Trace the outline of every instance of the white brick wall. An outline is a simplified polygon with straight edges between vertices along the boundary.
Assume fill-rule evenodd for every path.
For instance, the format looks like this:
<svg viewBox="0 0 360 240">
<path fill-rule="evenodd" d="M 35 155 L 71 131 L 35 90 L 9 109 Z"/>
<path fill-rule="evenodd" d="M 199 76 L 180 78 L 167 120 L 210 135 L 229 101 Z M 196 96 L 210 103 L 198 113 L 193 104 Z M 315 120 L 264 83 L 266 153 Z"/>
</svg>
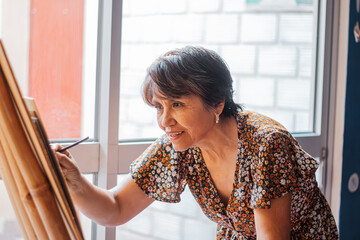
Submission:
<svg viewBox="0 0 360 240">
<path fill-rule="evenodd" d="M 247 6 L 246 4 L 246 0 L 223 0 L 223 4 L 224 12 L 229 13 L 245 11 Z"/>
<path fill-rule="evenodd" d="M 294 110 L 306 110 L 310 108 L 310 96 L 311 82 L 308 80 L 299 80 L 287 79 L 283 79 L 278 81 L 277 88 L 277 92 L 280 93 L 276 95 L 276 101 L 278 106 L 282 108 L 286 108 Z"/>
<path fill-rule="evenodd" d="M 239 33 L 239 16 L 234 14 L 223 15 L 223 14 L 214 14 L 206 16 L 205 29 L 205 43 L 214 43 L 218 44 L 223 43 L 234 43 L 237 41 Z"/>
<path fill-rule="evenodd" d="M 171 240 L 181 240 L 182 236 L 182 218 L 179 216 L 170 213 L 164 212 L 159 212 L 154 216 L 153 221 L 153 232 L 154 236 L 158 239 Z"/>
<path fill-rule="evenodd" d="M 210 220 L 205 221 L 201 221 L 190 219 L 186 219 L 184 225 L 184 240 L 207 240 L 216 239 L 216 225 L 215 223 L 210 221 Z"/>
<path fill-rule="evenodd" d="M 216 239 L 216 223 L 210 221 L 203 213 L 193 197 L 187 186 L 181 196 L 181 202 L 172 204 L 156 201 L 147 209 L 145 210 L 129 222 L 117 228 L 117 239 L 125 240 L 129 239 L 133 240 L 132 236 L 139 236 L 139 239 L 174 240 L 203 240 Z"/>
<path fill-rule="evenodd" d="M 301 47 L 299 51 L 300 56 L 299 63 L 299 76 L 301 77 L 305 77 L 310 78 L 312 75 L 312 68 L 314 64 L 313 63 L 312 48 L 310 47 Z"/>
<path fill-rule="evenodd" d="M 221 48 L 221 54 L 224 59 L 229 66 L 231 72 L 235 74 L 253 74 L 255 73 L 256 57 L 256 47 L 254 46 L 242 45 L 226 45 Z"/>
<path fill-rule="evenodd" d="M 194 1 L 189 1 L 190 9 L 191 12 L 206 13 L 212 12 L 216 12 L 220 10 L 221 2 L 220 0 L 198 0 Z"/>
<path fill-rule="evenodd" d="M 240 81 L 239 87 L 237 90 L 239 93 L 239 102 L 243 103 L 247 107 L 251 107 L 253 108 L 257 106 L 260 107 L 274 107 L 275 101 L 274 96 L 275 98 L 275 80 L 271 78 L 241 78 Z"/>
<path fill-rule="evenodd" d="M 168 14 L 182 14 L 186 12 L 188 8 L 188 2 L 184 1 L 172 0 L 159 0 L 159 9 L 161 13 Z M 147 1 L 150 2 L 152 1 Z"/>
<path fill-rule="evenodd" d="M 312 43 L 313 30 L 312 26 L 313 26 L 313 14 L 282 14 L 280 17 L 280 41 L 288 43 Z"/>
<path fill-rule="evenodd" d="M 235 99 L 251 110 L 258 111 L 276 119 L 291 131 L 312 131 L 311 116 L 312 91 L 313 27 L 312 4 L 297 5 L 295 0 L 261 0 L 259 4 L 247 4 L 245 0 L 125 0 L 124 5 L 122 59 L 120 123 L 119 133 L 121 138 L 151 138 L 162 134 L 156 123 L 155 111 L 141 107 L 141 98 L 137 95 L 146 69 L 153 60 L 161 54 L 171 49 L 188 45 L 200 45 L 218 52 L 229 65 L 234 82 Z M 216 224 L 209 221 L 199 207 L 187 187 L 179 204 L 155 202 L 149 208 L 127 224 L 117 228 L 117 239 L 126 240 L 208 240 L 215 239 Z"/>
<path fill-rule="evenodd" d="M 205 17 L 201 15 L 197 14 L 191 14 L 189 15 L 179 16 L 174 19 L 173 24 L 173 28 L 172 32 L 174 41 L 182 43 L 200 44 L 203 39 L 203 32 L 205 21 Z M 191 28 L 188 27 L 191 26 Z"/>
<path fill-rule="evenodd" d="M 268 43 L 275 42 L 277 37 L 277 16 L 274 14 L 243 14 L 241 18 L 241 28 L 240 26 L 241 31 L 240 40 L 247 43 Z"/>
<path fill-rule="evenodd" d="M 160 1 L 158 0 L 151 0 L 153 1 L 145 0 L 132 0 L 130 1 L 124 1 L 124 5 L 129 5 L 127 8 L 127 13 L 133 15 L 151 15 L 159 13 L 160 7 Z"/>
<path fill-rule="evenodd" d="M 124 0 L 123 7 L 121 67 L 120 138 L 149 138 L 162 134 L 156 123 L 155 111 L 148 108 L 142 101 L 139 95 L 141 83 L 145 74 L 145 70 L 154 59 L 167 50 L 188 45 L 200 45 L 212 49 L 221 54 L 229 65 L 234 79 L 234 89 L 238 100 L 252 110 L 258 111 L 276 119 L 291 131 L 310 131 L 312 126 L 311 117 L 312 108 L 311 104 L 313 53 L 313 27 L 315 23 L 311 4 L 296 5 L 295 0 L 261 0 L 259 4 L 248 4 L 244 0 Z M 198 206 L 187 188 L 182 195 L 182 201 L 177 204 L 155 203 L 128 223 L 117 228 L 117 240 L 208 240 L 215 239 L 216 224 L 209 221 Z M 12 217 L 5 220 L 0 217 L 0 239 L 20 239 L 20 231 Z M 83 219 L 87 238 L 88 240 L 90 235 L 88 220 Z M 1 212 L 1 216 L 13 216 L 9 212 Z"/>
<path fill-rule="evenodd" d="M 259 74 L 263 75 L 278 76 L 295 76 L 297 68 L 297 51 L 296 47 L 261 47 L 259 50 L 258 68 Z"/>
<path fill-rule="evenodd" d="M 142 23 L 142 39 L 150 43 L 166 43 L 172 41 L 173 21 L 176 16 L 168 15 L 158 15 L 152 16 L 146 16 L 144 17 L 144 21 Z"/>
</svg>

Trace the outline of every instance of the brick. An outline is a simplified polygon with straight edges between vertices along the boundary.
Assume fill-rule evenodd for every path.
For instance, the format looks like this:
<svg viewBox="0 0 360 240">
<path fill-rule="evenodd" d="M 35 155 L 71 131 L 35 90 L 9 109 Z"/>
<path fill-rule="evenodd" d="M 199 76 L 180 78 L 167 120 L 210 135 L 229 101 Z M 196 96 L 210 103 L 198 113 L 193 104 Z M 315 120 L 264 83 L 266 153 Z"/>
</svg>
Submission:
<svg viewBox="0 0 360 240">
<path fill-rule="evenodd" d="M 211 14 L 206 16 L 205 29 L 205 39 L 206 43 L 232 43 L 236 42 L 238 38 L 239 22 L 238 16 L 233 14 L 223 15 L 215 15 Z"/>
<path fill-rule="evenodd" d="M 151 64 L 163 51 L 159 52 L 159 47 L 158 49 L 157 44 L 150 44 L 146 43 L 148 44 L 136 44 L 129 46 L 129 54 L 130 52 L 129 61 L 129 69 L 137 71 L 143 72 L 145 77 L 145 72 L 146 70 Z"/>
<path fill-rule="evenodd" d="M 181 195 L 181 199 L 180 203 L 172 204 L 170 205 L 168 210 L 173 213 L 185 217 L 196 218 L 201 210 L 198 204 L 191 193 L 188 187 L 187 187 Z"/>
<path fill-rule="evenodd" d="M 240 93 L 239 91 L 240 81 L 239 77 L 235 74 L 232 73 L 233 85 L 233 89 L 234 93 L 233 94 L 233 98 L 234 102 L 239 103 L 240 103 Z"/>
<path fill-rule="evenodd" d="M 282 76 L 295 76 L 297 67 L 297 51 L 295 47 L 263 47 L 259 49 L 258 72 L 263 75 Z"/>
<path fill-rule="evenodd" d="M 190 219 L 186 219 L 184 225 L 184 240 L 192 240 L 194 239 L 199 240 L 203 240 L 216 239 L 216 232 L 217 224 L 209 220 L 207 221 L 202 221 Z"/>
<path fill-rule="evenodd" d="M 298 10 L 298 8 L 295 0 L 275 0 L 277 1 L 271 0 L 252 0 L 252 2 L 258 2 L 256 3 L 251 3 L 247 4 L 247 6 L 249 9 L 261 11 L 266 11 L 293 10 Z"/>
<path fill-rule="evenodd" d="M 18 223 L 15 219 L 8 219 L 1 217 L 0 220 L 0 239 L 21 239 L 22 235 L 22 233 Z"/>
<path fill-rule="evenodd" d="M 311 77 L 312 75 L 313 59 L 312 55 L 313 51 L 311 47 L 307 47 L 309 48 L 300 48 L 299 55 L 300 53 L 299 68 L 299 76 L 302 77 Z"/>
<path fill-rule="evenodd" d="M 123 42 L 122 41 L 121 50 L 121 72 L 128 69 L 130 65 L 129 64 L 129 58 L 131 53 L 130 48 L 131 45 L 127 44 Z"/>
<path fill-rule="evenodd" d="M 123 18 L 128 16 L 131 15 L 132 11 L 131 13 L 131 4 L 132 6 L 131 2 L 133 1 L 123 1 L 122 4 L 122 12 Z"/>
<path fill-rule="evenodd" d="M 232 12 L 230 13 L 236 12 L 240 12 L 245 11 L 247 6 L 246 4 L 246 0 L 223 0 L 223 8 L 224 12 Z"/>
<path fill-rule="evenodd" d="M 194 1 L 189 1 L 190 9 L 191 12 L 198 12 L 203 13 L 214 12 L 218 12 L 220 9 L 220 0 L 198 0 Z"/>
<path fill-rule="evenodd" d="M 313 14 L 295 13 L 293 14 L 282 14 L 280 17 L 280 41 L 290 43 L 312 43 L 313 39 Z"/>
<path fill-rule="evenodd" d="M 294 110 L 298 109 L 299 110 L 309 110 L 310 106 L 311 90 L 311 84 L 310 80 L 299 80 L 287 79 L 278 80 L 277 89 L 277 104 L 279 107 L 292 109 Z"/>
<path fill-rule="evenodd" d="M 122 95 L 119 104 L 120 102 L 119 115 L 119 119 L 122 123 L 123 122 L 128 120 L 129 112 L 129 100 L 132 99 L 126 96 Z"/>
<path fill-rule="evenodd" d="M 119 139 L 135 139 L 140 137 L 140 133 L 139 135 L 140 130 L 137 124 L 131 123 L 124 121 L 120 121 L 119 128 Z"/>
<path fill-rule="evenodd" d="M 80 212 L 79 213 L 79 218 L 83 232 L 84 236 L 84 239 L 91 239 L 92 227 L 92 220 L 90 219 Z"/>
<path fill-rule="evenodd" d="M 138 98 L 132 98 L 129 102 L 129 107 L 130 111 L 127 113 L 129 114 L 129 118 L 128 118 L 130 122 L 139 123 L 145 123 L 147 124 L 152 122 L 153 120 L 154 109 L 149 106 L 145 104 L 141 97 L 136 97 Z"/>
<path fill-rule="evenodd" d="M 172 33 L 174 41 L 179 42 L 190 43 L 192 44 L 201 42 L 203 38 L 204 20 L 204 16 L 200 15 L 189 14 L 191 15 L 177 16 L 175 19 L 174 17 Z"/>
<path fill-rule="evenodd" d="M 173 22 L 175 18 L 176 20 L 177 15 L 160 15 L 158 16 L 148 16 L 143 18 L 142 26 L 141 30 L 142 34 L 142 40 L 145 42 L 163 43 L 171 41 L 173 26 Z"/>
<path fill-rule="evenodd" d="M 5 222 L 9 221 L 15 221 L 16 217 L 15 213 L 12 207 L 10 199 L 6 189 L 5 184 L 3 179 L 0 179 L 0 201 L 1 205 L 0 218 L 0 224 L 2 220 L 3 221 Z M 1 223 L 0 225 L 1 227 Z"/>
<path fill-rule="evenodd" d="M 152 227 L 153 229 L 152 222 L 152 215 L 150 210 L 146 209 L 140 213 L 128 222 L 122 226 L 124 227 L 124 228 L 138 234 L 146 235 L 150 235 L 152 232 Z"/>
<path fill-rule="evenodd" d="M 130 5 L 129 8 L 131 16 L 132 15 L 146 15 L 159 13 L 159 0 L 154 0 L 150 1 L 146 0 L 130 0 L 128 1 Z"/>
<path fill-rule="evenodd" d="M 170 207 L 171 203 L 168 203 L 159 201 L 155 201 L 151 204 L 150 208 L 154 210 L 152 211 L 168 211 L 169 207 Z"/>
<path fill-rule="evenodd" d="M 124 17 L 122 20 L 122 42 L 126 44 L 126 43 L 130 43 L 139 42 L 142 40 L 142 31 L 144 19 L 144 17 L 132 16 L 127 16 L 129 17 Z"/>
<path fill-rule="evenodd" d="M 313 120 L 310 115 L 309 112 L 309 111 L 305 112 L 296 112 L 295 117 L 295 124 L 294 131 L 297 132 L 311 132 L 313 131 L 312 124 Z"/>
<path fill-rule="evenodd" d="M 206 44 L 201 44 L 201 46 L 205 48 L 216 52 L 216 53 L 220 54 L 220 46 L 217 44 L 216 43 L 212 44 L 208 44 L 204 43 Z"/>
<path fill-rule="evenodd" d="M 258 3 L 249 3 L 248 4 L 246 0 L 224 0 L 223 7 L 225 12 L 245 12 L 252 11 L 263 12 L 276 11 L 287 10 L 285 11 L 294 10 L 299 11 L 299 9 L 294 0 L 262 0 L 254 1 L 256 0 L 252 1 Z"/>
<path fill-rule="evenodd" d="M 121 228 L 117 227 L 116 232 L 116 240 L 158 240 L 154 238 L 153 238 L 149 236 L 139 235 L 139 234 L 128 231 Z"/>
<path fill-rule="evenodd" d="M 151 125 L 143 125 L 141 128 L 140 135 L 141 133 L 141 138 L 157 138 L 163 135 L 164 133 L 159 127 L 157 124 L 157 121 L 155 117 L 154 118 Z"/>
<path fill-rule="evenodd" d="M 240 103 L 250 107 L 250 106 L 255 107 L 255 106 L 266 107 L 273 107 L 275 100 L 275 80 L 271 78 L 240 78 L 240 82 L 238 91 L 240 99 Z"/>
<path fill-rule="evenodd" d="M 204 211 L 200 211 L 200 213 L 197 219 L 197 220 L 207 222 L 205 221 L 210 221 L 208 217 L 202 212 Z"/>
<path fill-rule="evenodd" d="M 255 72 L 256 50 L 255 46 L 237 45 L 230 45 L 226 46 L 221 47 L 221 56 L 222 56 L 229 66 L 231 72 L 234 73 L 248 74 L 252 74 Z"/>
<path fill-rule="evenodd" d="M 241 20 L 241 27 L 240 40 L 247 43 L 251 42 L 251 43 L 255 42 L 266 43 L 275 42 L 276 38 L 277 30 L 277 20 L 276 15 L 272 14 L 243 14 Z"/>
<path fill-rule="evenodd" d="M 255 111 L 259 111 L 258 112 L 267 116 L 277 121 L 281 124 L 288 130 L 291 132 L 293 132 L 294 128 L 294 115 L 293 111 L 289 110 L 289 111 L 284 110 L 272 109 L 255 109 Z"/>
<path fill-rule="evenodd" d="M 165 213 L 161 213 L 160 212 L 155 215 L 153 221 L 154 222 L 153 229 L 153 231 L 154 237 L 162 239 L 181 240 L 181 233 L 182 229 L 181 226 L 182 218 L 171 214 Z"/>
<path fill-rule="evenodd" d="M 120 92 L 121 96 L 132 96 L 139 97 L 141 94 L 141 88 L 145 77 L 145 73 L 140 72 L 136 71 L 125 71 L 125 70 L 121 72 L 120 83 Z"/>
<path fill-rule="evenodd" d="M 159 0 L 159 8 L 160 12 L 167 14 L 174 14 L 185 13 L 187 10 L 187 1 L 181 0 Z"/>
</svg>

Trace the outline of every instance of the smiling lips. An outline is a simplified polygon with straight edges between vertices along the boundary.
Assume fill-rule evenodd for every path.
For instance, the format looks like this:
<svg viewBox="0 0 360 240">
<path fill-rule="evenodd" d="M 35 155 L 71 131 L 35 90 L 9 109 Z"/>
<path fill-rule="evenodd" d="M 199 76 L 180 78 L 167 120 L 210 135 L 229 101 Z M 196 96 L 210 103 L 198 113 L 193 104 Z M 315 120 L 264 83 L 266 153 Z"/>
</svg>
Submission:
<svg viewBox="0 0 360 240">
<path fill-rule="evenodd" d="M 184 131 L 175 131 L 177 132 L 173 131 L 171 132 L 166 132 L 166 133 L 171 140 L 173 140 L 180 136 Z"/>
</svg>

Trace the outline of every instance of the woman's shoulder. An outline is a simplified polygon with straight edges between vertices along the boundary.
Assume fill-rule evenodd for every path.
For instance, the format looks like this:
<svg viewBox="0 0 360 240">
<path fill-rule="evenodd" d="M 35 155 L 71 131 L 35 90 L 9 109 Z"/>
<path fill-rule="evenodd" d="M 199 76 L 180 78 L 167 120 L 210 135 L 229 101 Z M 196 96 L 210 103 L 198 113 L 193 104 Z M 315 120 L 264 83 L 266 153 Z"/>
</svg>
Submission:
<svg viewBox="0 0 360 240">
<path fill-rule="evenodd" d="M 246 110 L 242 110 L 237 113 L 236 117 L 239 131 L 246 132 L 244 133 L 255 135 L 260 134 L 265 136 L 269 134 L 276 133 L 282 133 L 286 135 L 288 135 L 288 131 L 282 124 L 270 117 L 260 113 L 252 111 Z"/>
</svg>

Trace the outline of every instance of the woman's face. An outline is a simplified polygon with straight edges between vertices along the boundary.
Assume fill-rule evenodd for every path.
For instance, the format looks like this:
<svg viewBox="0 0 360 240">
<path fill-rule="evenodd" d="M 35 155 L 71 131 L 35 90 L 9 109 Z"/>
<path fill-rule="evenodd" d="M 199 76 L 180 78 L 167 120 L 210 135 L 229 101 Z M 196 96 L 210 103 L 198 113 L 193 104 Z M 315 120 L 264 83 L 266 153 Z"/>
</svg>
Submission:
<svg viewBox="0 0 360 240">
<path fill-rule="evenodd" d="M 215 109 L 211 110 L 206 109 L 200 97 L 193 95 L 184 96 L 176 99 L 171 99 L 156 95 L 153 96 L 153 104 L 157 110 L 157 119 L 159 127 L 165 132 L 171 141 L 174 147 L 178 151 L 184 151 L 191 147 L 199 147 L 207 138 L 210 132 L 215 126 Z"/>
</svg>

